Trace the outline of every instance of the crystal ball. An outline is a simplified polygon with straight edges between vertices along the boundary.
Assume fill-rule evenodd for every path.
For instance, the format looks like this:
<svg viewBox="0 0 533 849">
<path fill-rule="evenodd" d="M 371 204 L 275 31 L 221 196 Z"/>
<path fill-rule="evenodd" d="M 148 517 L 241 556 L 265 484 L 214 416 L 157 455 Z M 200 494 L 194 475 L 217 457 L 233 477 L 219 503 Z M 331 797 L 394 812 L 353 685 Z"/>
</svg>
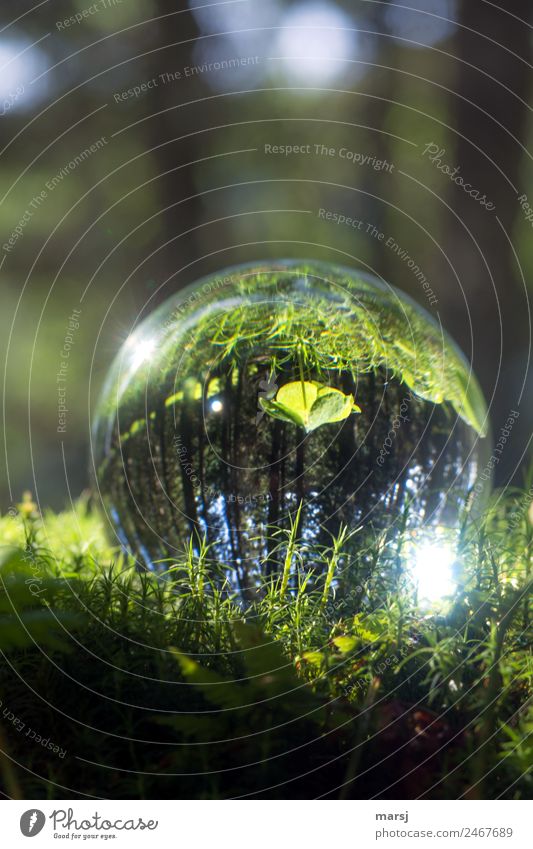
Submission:
<svg viewBox="0 0 533 849">
<path fill-rule="evenodd" d="M 356 269 L 304 261 L 277 261 L 234 267 L 203 279 L 171 297 L 130 332 L 111 367 L 95 415 L 93 431 L 93 474 L 103 509 L 120 543 L 135 555 L 144 568 L 161 568 L 188 548 L 205 551 L 228 587 L 244 597 L 279 569 L 281 543 L 296 522 L 298 540 L 316 562 L 342 529 L 456 526 L 488 455 L 487 408 L 477 382 L 460 350 L 428 313 L 392 286 Z"/>
</svg>

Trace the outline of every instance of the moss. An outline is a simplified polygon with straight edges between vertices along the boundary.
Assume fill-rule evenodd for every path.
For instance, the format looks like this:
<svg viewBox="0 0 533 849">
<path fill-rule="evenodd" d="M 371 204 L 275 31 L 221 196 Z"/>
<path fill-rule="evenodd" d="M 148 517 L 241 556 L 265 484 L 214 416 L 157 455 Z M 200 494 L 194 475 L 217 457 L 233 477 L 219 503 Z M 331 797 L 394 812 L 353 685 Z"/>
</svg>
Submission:
<svg viewBox="0 0 533 849">
<path fill-rule="evenodd" d="M 1 518 L 0 601 L 0 696 L 3 704 L 1 777 L 12 793 L 25 797 L 212 798 L 242 796 L 304 798 L 345 793 L 353 797 L 455 798 L 465 794 L 482 798 L 531 798 L 531 668 L 532 634 L 531 557 L 533 538 L 527 491 L 498 494 L 482 522 L 465 519 L 458 533 L 458 556 L 463 576 L 449 605 L 429 612 L 418 607 L 409 576 L 411 533 L 399 530 L 370 537 L 357 533 L 356 556 L 344 556 L 355 531 L 343 528 L 328 546 L 312 547 L 300 538 L 296 513 L 289 529 L 272 529 L 271 571 L 260 596 L 245 610 L 213 578 L 229 566 L 214 562 L 211 550 L 197 541 L 167 561 L 164 576 L 137 571 L 131 558 L 107 543 L 101 521 L 85 499 L 71 512 L 41 516 L 25 502 L 18 516 Z M 27 741 L 19 723 L 60 744 L 64 757 Z M 341 575 L 348 590 L 339 595 Z M 42 592 L 30 591 L 30 577 Z"/>
</svg>

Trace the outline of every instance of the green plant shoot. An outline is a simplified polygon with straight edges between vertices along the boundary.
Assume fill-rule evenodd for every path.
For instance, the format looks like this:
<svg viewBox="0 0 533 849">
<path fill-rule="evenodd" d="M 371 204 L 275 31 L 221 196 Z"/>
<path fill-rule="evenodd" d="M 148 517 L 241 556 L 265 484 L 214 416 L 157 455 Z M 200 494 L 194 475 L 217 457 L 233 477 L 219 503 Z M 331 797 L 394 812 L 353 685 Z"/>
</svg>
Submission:
<svg viewBox="0 0 533 849">
<path fill-rule="evenodd" d="M 263 410 L 274 418 L 301 426 L 308 433 L 325 424 L 341 421 L 347 418 L 352 412 L 361 413 L 361 408 L 355 404 L 353 395 L 347 395 L 335 388 L 315 382 L 301 381 L 294 381 L 286 384 L 280 388 L 274 399 L 268 400 L 260 397 L 259 402 Z"/>
</svg>

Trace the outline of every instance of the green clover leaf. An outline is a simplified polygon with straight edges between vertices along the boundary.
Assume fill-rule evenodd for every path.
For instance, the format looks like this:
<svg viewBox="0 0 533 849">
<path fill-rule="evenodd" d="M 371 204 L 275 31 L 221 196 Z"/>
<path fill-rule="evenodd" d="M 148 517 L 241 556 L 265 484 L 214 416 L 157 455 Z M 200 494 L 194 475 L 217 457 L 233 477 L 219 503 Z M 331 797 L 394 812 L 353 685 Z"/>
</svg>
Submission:
<svg viewBox="0 0 533 849">
<path fill-rule="evenodd" d="M 301 426 L 309 433 L 324 424 L 345 420 L 352 412 L 360 413 L 361 409 L 355 404 L 353 396 L 345 394 L 339 390 L 316 382 L 302 381 L 295 381 L 282 386 L 273 400 L 260 398 L 259 402 L 262 409 L 274 418 Z"/>
</svg>

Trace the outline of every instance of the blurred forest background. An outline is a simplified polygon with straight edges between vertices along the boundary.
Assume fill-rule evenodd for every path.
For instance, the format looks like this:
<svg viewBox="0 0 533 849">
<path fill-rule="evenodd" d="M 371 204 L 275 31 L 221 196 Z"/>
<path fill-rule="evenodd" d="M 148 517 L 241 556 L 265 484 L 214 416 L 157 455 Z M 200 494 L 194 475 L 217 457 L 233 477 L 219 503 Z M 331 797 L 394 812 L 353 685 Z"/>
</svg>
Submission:
<svg viewBox="0 0 533 849">
<path fill-rule="evenodd" d="M 111 360 L 135 321 L 175 291 L 198 278 L 236 263 L 276 257 L 307 257 L 369 268 L 412 296 L 447 328 L 471 361 L 487 398 L 496 435 L 513 409 L 521 412 L 496 472 L 499 483 L 518 478 L 526 463 L 531 417 L 531 385 L 528 379 L 533 242 L 527 204 L 533 207 L 531 89 L 533 7 L 530 0 L 351 0 L 231 0 L 221 3 L 151 0 L 3 0 L 0 13 L 1 347 L 5 359 L 3 472 L 0 505 L 4 512 L 30 488 L 43 506 L 61 507 L 88 485 L 90 411 Z M 66 382 L 67 432 L 58 434 L 57 375 L 72 310 L 81 310 L 71 345 Z M 480 193 L 476 200 L 424 153 L 428 144 L 438 146 L 439 159 Z M 359 229 L 321 219 L 320 207 L 365 222 Z M 420 266 L 438 300 L 432 306 L 405 256 Z M 265 154 L 265 145 L 308 145 L 311 153 Z M 405 258 L 378 239 L 368 225 L 394 240 Z M 314 144 L 336 149 L 332 156 L 316 154 Z M 353 161 L 339 154 L 342 148 L 357 154 Z M 478 202 L 484 195 L 494 210 Z"/>
</svg>

